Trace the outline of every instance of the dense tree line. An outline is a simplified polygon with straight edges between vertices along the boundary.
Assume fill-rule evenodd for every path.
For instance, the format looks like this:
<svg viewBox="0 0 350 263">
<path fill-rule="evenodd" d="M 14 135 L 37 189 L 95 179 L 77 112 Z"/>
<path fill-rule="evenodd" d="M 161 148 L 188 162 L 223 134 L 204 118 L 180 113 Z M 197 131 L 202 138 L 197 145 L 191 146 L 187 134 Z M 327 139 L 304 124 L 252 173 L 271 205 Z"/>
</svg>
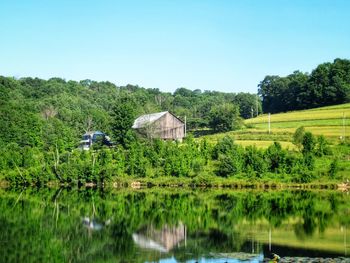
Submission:
<svg viewBox="0 0 350 263">
<path fill-rule="evenodd" d="M 224 131 L 234 129 L 242 115 L 239 104 L 250 103 L 246 98 L 252 97 L 256 107 L 256 95 L 226 93 L 197 90 L 193 91 L 183 88 L 178 89 L 173 94 L 161 92 L 156 89 L 147 89 L 135 86 L 118 87 L 109 82 L 98 82 L 87 80 L 77 82 L 54 78 L 47 80 L 35 78 L 23 78 L 19 79 L 0 77 L 0 177 L 17 184 L 42 184 L 52 180 L 57 180 L 63 183 L 81 183 L 90 182 L 101 183 L 115 176 L 192 176 L 200 170 L 209 157 L 196 146 L 192 143 L 186 145 L 158 142 L 143 142 L 131 129 L 132 121 L 140 114 L 169 110 L 181 117 L 188 116 L 189 127 L 211 127 L 217 131 Z M 116 148 L 108 149 L 96 144 L 93 151 L 85 152 L 76 150 L 83 132 L 92 130 L 100 130 L 110 135 L 116 144 Z M 239 98 L 239 102 L 233 102 Z"/>
<path fill-rule="evenodd" d="M 285 77 L 275 76 L 267 76 L 259 83 L 259 93 L 262 99 L 262 103 L 263 111 L 273 113 L 312 108 L 350 102 L 350 60 L 344 59 L 335 59 L 333 63 L 324 63 L 319 65 L 309 74 L 297 71 Z"/>
<path fill-rule="evenodd" d="M 58 78 L 52 78 L 48 80 L 44 80 L 37 78 L 25 78 L 17 79 L 6 77 L 0 77 L 0 145 L 11 143 L 16 143 L 21 147 L 27 146 L 44 148 L 46 150 L 53 147 L 58 147 L 63 150 L 73 149 L 83 133 L 88 130 L 101 130 L 111 135 L 120 130 L 120 134 L 115 136 L 124 135 L 115 120 L 123 117 L 118 115 L 118 108 L 130 108 L 128 120 L 124 119 L 130 125 L 131 118 L 144 114 L 162 111 L 170 111 L 182 119 L 187 116 L 188 129 L 208 127 L 212 116 L 213 108 L 225 104 L 235 108 L 235 120 L 239 117 L 247 118 L 252 116 L 252 110 L 255 115 L 260 106 L 257 102 L 257 96 L 249 93 L 225 93 L 213 91 L 190 90 L 185 88 L 179 88 L 173 94 L 159 91 L 158 89 L 147 89 L 130 85 L 119 87 L 109 82 L 99 82 L 88 80 L 78 81 L 68 81 Z M 232 121 L 228 125 L 232 127 Z"/>
</svg>

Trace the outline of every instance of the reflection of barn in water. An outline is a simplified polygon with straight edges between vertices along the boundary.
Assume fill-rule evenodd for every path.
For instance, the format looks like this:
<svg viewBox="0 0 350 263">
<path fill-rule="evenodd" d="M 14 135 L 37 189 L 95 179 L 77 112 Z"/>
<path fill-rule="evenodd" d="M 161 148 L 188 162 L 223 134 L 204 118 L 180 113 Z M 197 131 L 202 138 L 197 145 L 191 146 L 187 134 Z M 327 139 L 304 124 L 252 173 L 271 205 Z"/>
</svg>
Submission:
<svg viewBox="0 0 350 263">
<path fill-rule="evenodd" d="M 180 244 L 180 242 L 184 241 L 186 246 L 186 237 L 187 233 L 186 226 L 180 223 L 176 226 L 171 226 L 165 225 L 160 229 L 155 228 L 151 225 L 137 232 L 132 235 L 134 242 L 140 247 L 146 249 L 150 249 L 155 250 L 161 252 L 168 252 Z"/>
</svg>

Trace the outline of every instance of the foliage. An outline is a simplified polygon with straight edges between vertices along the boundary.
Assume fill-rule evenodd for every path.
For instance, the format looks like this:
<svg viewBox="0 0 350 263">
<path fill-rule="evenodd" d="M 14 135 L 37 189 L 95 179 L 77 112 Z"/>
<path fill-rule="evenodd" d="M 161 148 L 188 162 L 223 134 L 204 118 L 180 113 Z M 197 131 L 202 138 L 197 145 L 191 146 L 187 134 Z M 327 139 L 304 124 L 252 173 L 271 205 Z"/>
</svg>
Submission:
<svg viewBox="0 0 350 263">
<path fill-rule="evenodd" d="M 136 117 L 135 107 L 136 107 L 135 102 L 131 100 L 126 98 L 127 99 L 119 99 L 114 106 L 112 110 L 112 116 L 113 120 L 112 123 L 112 127 L 114 138 L 118 144 L 125 146 L 127 145 L 128 141 L 132 135 L 131 136 L 133 122 Z"/>
<path fill-rule="evenodd" d="M 210 111 L 209 121 L 209 125 L 214 131 L 219 132 L 225 132 L 238 129 L 241 125 L 240 123 L 239 112 L 239 108 L 233 104 L 225 103 L 225 104 L 214 106 Z"/>
<path fill-rule="evenodd" d="M 317 137 L 315 152 L 315 155 L 319 157 L 321 157 L 325 155 L 331 155 L 332 153 L 331 149 L 328 142 L 324 136 L 322 135 Z"/>
<path fill-rule="evenodd" d="M 298 148 L 300 150 L 302 146 L 303 138 L 305 133 L 305 129 L 302 125 L 301 127 L 297 128 L 293 136 L 293 144 L 295 144 Z"/>
<path fill-rule="evenodd" d="M 335 158 L 332 162 L 329 169 L 329 177 L 333 179 L 333 177 L 334 179 L 339 170 L 339 163 L 338 159 Z"/>
<path fill-rule="evenodd" d="M 313 154 L 315 149 L 316 142 L 314 137 L 312 133 L 310 132 L 305 132 L 302 138 L 302 144 L 303 148 L 302 151 L 303 155 Z"/>
<path fill-rule="evenodd" d="M 262 99 L 262 105 L 263 111 L 273 113 L 312 108 L 343 103 L 350 102 L 350 60 L 344 59 L 336 59 L 331 63 L 324 63 L 319 65 L 309 74 L 296 71 L 286 77 L 272 76 L 267 76 L 259 83 L 259 93 Z"/>
<path fill-rule="evenodd" d="M 287 163 L 286 159 L 288 154 L 284 149 L 283 151 L 281 144 L 277 142 L 274 142 L 273 145 L 269 146 L 265 153 L 265 157 L 269 164 L 269 170 L 273 172 L 283 172 L 285 166 L 293 165 L 294 164 Z"/>
<path fill-rule="evenodd" d="M 210 110 L 215 106 L 227 103 L 237 105 L 235 109 L 242 104 L 242 108 L 256 107 L 256 101 L 244 98 L 253 98 L 254 95 L 243 93 L 238 94 L 209 91 L 191 90 L 184 88 L 177 89 L 173 94 L 162 92 L 157 89 L 147 89 L 137 86 L 130 85 L 118 87 L 109 82 L 97 82 L 92 80 L 72 81 L 56 78 L 45 80 L 37 78 L 25 78 L 17 79 L 0 76 L 0 144 L 15 142 L 22 147 L 26 146 L 44 148 L 45 152 L 51 147 L 59 147 L 60 151 L 71 150 L 76 147 L 80 136 L 87 131 L 100 130 L 107 134 L 116 136 L 111 139 L 126 145 L 124 135 L 130 136 L 129 130 L 134 118 L 142 114 L 163 111 L 170 111 L 177 116 L 187 117 L 188 129 L 203 128 L 208 128 Z M 241 116 L 246 116 L 243 112 Z"/>
<path fill-rule="evenodd" d="M 231 138 L 233 137 L 226 136 L 224 137 L 218 141 L 218 143 L 214 146 L 212 154 L 214 159 L 218 159 L 220 155 L 234 154 L 235 151 L 237 147 L 237 145 L 235 145 L 234 140 Z"/>
<path fill-rule="evenodd" d="M 303 155 L 282 149 L 281 144 L 275 143 L 264 150 L 253 147 L 244 148 L 236 144 L 230 137 L 226 137 L 213 144 L 205 140 L 197 141 L 190 137 L 182 143 L 168 142 L 157 140 L 146 141 L 135 137 L 130 128 L 135 118 L 141 114 L 169 109 L 178 115 L 186 115 L 189 121 L 199 119 L 203 120 L 201 124 L 195 121 L 193 125 L 203 127 L 209 123 L 215 131 L 227 131 L 239 127 L 241 115 L 247 117 L 248 110 L 256 106 L 255 95 L 192 91 L 184 88 L 179 89 L 172 94 L 130 85 L 118 87 L 111 83 L 86 80 L 78 82 L 54 78 L 47 80 L 28 78 L 16 79 L 0 77 L 0 178 L 14 185 L 42 185 L 54 180 L 65 185 L 82 185 L 87 184 L 102 185 L 121 177 L 140 178 L 172 177 L 191 178 L 200 181 L 211 181 L 204 175 L 243 178 L 262 178 L 266 175 L 277 174 L 282 176 L 286 174 L 295 175 L 299 170 L 314 177 L 315 160 L 330 153 L 326 140 L 322 137 L 315 139 L 312 134 L 306 132 L 302 138 Z M 96 143 L 91 151 L 81 151 L 76 148 L 83 133 L 91 130 L 99 130 L 113 135 L 112 140 L 117 142 L 116 147 L 108 148 Z M 276 134 L 271 137 L 265 133 L 260 133 L 258 139 L 263 140 L 267 138 L 277 140 L 289 138 L 290 134 Z M 245 133 L 237 138 L 244 139 Z"/>
<path fill-rule="evenodd" d="M 239 108 L 240 116 L 246 119 L 251 118 L 255 116 L 258 116 L 262 111 L 260 99 L 257 95 L 253 94 L 246 93 L 240 92 L 234 97 L 233 102 L 235 104 L 239 106 Z"/>
<path fill-rule="evenodd" d="M 261 177 L 263 173 L 267 171 L 268 167 L 267 168 L 267 164 L 263 158 L 264 154 L 261 150 L 258 149 L 254 146 L 248 146 L 245 151 L 244 156 L 243 167 L 244 170 L 248 171 L 248 175 L 255 175 L 253 176 Z"/>
<path fill-rule="evenodd" d="M 302 153 L 288 151 L 282 148 L 281 143 L 275 142 L 265 150 L 252 146 L 244 148 L 236 144 L 231 137 L 225 137 L 212 146 L 204 140 L 196 141 L 189 136 L 183 143 L 173 142 L 164 142 L 160 140 L 148 141 L 133 140 L 126 148 L 119 145 L 114 148 L 101 146 L 89 151 L 74 150 L 70 151 L 62 151 L 58 148 L 50 148 L 48 152 L 42 152 L 36 148 L 27 147 L 21 148 L 18 144 L 12 143 L 1 149 L 0 153 L 3 157 L 0 161 L 0 170 L 6 180 L 12 185 L 43 185 L 50 181 L 55 180 L 63 184 L 76 185 L 82 185 L 89 183 L 96 185 L 102 185 L 122 177 L 137 178 L 145 177 L 149 178 L 168 177 L 197 178 L 198 180 L 208 173 L 223 177 L 232 177 L 249 179 L 264 178 L 269 175 L 275 174 L 287 180 L 289 174 L 294 182 L 302 183 L 309 182 L 316 178 L 315 165 L 317 158 L 314 149 L 320 145 L 316 144 L 313 135 L 306 132 L 303 141 L 304 148 Z M 333 177 L 338 168 L 331 165 L 329 176 Z"/>
</svg>

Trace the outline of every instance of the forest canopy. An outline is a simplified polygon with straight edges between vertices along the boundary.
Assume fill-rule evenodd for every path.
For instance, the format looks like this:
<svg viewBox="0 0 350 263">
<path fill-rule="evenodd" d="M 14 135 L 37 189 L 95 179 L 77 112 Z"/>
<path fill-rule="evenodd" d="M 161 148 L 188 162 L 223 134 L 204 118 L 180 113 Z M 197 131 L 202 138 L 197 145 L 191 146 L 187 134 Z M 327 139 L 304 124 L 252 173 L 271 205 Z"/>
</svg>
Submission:
<svg viewBox="0 0 350 263">
<path fill-rule="evenodd" d="M 119 86 L 107 81 L 98 82 L 93 80 L 69 81 L 59 78 L 52 78 L 48 80 L 27 77 L 18 79 L 0 76 L 0 146 L 15 142 L 19 146 L 37 147 L 47 150 L 51 147 L 57 147 L 63 150 L 68 150 L 77 146 L 77 142 L 84 132 L 90 130 L 101 130 L 110 135 L 114 135 L 116 141 L 121 140 L 114 127 L 119 127 L 115 120 L 118 115 L 118 108 L 130 108 L 129 115 L 133 117 L 145 114 L 163 111 L 169 111 L 181 119 L 187 118 L 187 126 L 188 130 L 207 128 L 220 132 L 239 128 L 239 118 L 251 118 L 263 112 L 269 112 L 274 113 L 350 102 L 350 60 L 344 59 L 335 59 L 333 63 L 324 63 L 319 65 L 310 74 L 296 71 L 286 77 L 274 76 L 266 76 L 258 86 L 259 98 L 256 94 L 246 93 L 228 93 L 213 91 L 192 90 L 185 88 L 178 88 L 174 93 L 162 92 L 158 89 L 141 87 L 133 85 Z M 134 120 L 124 120 L 129 124 Z M 233 115 L 230 119 L 223 117 Z"/>
<path fill-rule="evenodd" d="M 262 108 L 265 113 L 274 113 L 313 108 L 350 102 L 350 60 L 344 59 L 335 59 L 333 63 L 324 63 L 317 66 L 310 74 L 296 71 L 286 77 L 282 77 L 274 75 L 267 75 L 260 83 L 258 92 L 262 100 Z"/>
<path fill-rule="evenodd" d="M 57 78 L 52 78 L 48 80 L 27 77 L 18 79 L 0 76 L 0 144 L 16 143 L 21 147 L 27 146 L 32 147 L 42 147 L 46 150 L 53 146 L 71 150 L 76 144 L 83 133 L 89 130 L 101 130 L 110 135 L 116 134 L 115 127 L 120 127 L 116 124 L 117 108 L 130 108 L 133 120 L 124 120 L 129 124 L 139 115 L 168 110 L 183 120 L 186 115 L 188 129 L 209 127 L 210 113 L 214 106 L 226 104 L 234 104 L 238 114 L 244 118 L 250 117 L 258 111 L 262 111 L 256 95 L 247 93 L 227 93 L 212 91 L 191 90 L 184 88 L 179 88 L 172 94 L 149 88 L 148 89 L 133 85 L 117 86 L 110 82 L 99 82 L 91 80 L 74 81 Z"/>
<path fill-rule="evenodd" d="M 119 127 L 116 120 L 118 108 L 130 108 L 129 115 L 133 117 L 154 112 L 169 111 L 181 119 L 187 118 L 187 126 L 188 130 L 207 128 L 220 132 L 239 128 L 239 118 L 251 118 L 263 112 L 269 112 L 274 113 L 350 102 L 350 60 L 344 59 L 335 59 L 333 63 L 324 63 L 319 65 L 310 74 L 296 71 L 286 77 L 274 76 L 266 76 L 258 86 L 259 98 L 256 94 L 246 93 L 228 93 L 213 91 L 192 90 L 185 88 L 178 88 L 174 93 L 162 92 L 158 89 L 141 87 L 133 85 L 119 86 L 107 81 L 98 82 L 89 79 L 80 81 L 65 80 L 60 78 L 52 78 L 48 80 L 27 77 L 18 79 L 0 76 L 0 145 L 15 143 L 20 146 L 39 147 L 47 151 L 50 147 L 58 147 L 62 150 L 68 150 L 76 147 L 79 139 L 84 132 L 90 130 L 101 130 L 110 135 L 114 135 L 116 141 L 121 140 L 114 127 Z M 230 120 L 223 117 L 233 115 Z M 129 124 L 134 120 L 124 120 Z"/>
</svg>

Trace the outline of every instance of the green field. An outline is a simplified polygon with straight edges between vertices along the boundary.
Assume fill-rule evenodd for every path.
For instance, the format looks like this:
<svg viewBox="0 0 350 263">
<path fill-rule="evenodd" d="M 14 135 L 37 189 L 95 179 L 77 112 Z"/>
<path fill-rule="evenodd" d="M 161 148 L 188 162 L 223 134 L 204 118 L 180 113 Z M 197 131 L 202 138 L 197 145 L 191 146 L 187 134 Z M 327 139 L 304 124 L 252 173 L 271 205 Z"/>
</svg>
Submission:
<svg viewBox="0 0 350 263">
<path fill-rule="evenodd" d="M 346 104 L 325 107 L 306 110 L 275 114 L 271 114 L 271 129 L 269 134 L 268 127 L 268 115 L 264 114 L 252 119 L 248 119 L 244 121 L 245 127 L 240 130 L 224 133 L 202 136 L 212 142 L 215 142 L 221 138 L 228 135 L 234 138 L 238 144 L 245 146 L 250 145 L 255 145 L 258 147 L 267 148 L 274 141 L 280 141 L 283 147 L 293 149 L 294 145 L 291 143 L 293 134 L 298 127 L 304 126 L 305 130 L 309 131 L 318 136 L 323 135 L 327 138 L 329 142 L 334 143 L 340 142 L 342 138 L 350 138 L 350 103 Z"/>
</svg>

